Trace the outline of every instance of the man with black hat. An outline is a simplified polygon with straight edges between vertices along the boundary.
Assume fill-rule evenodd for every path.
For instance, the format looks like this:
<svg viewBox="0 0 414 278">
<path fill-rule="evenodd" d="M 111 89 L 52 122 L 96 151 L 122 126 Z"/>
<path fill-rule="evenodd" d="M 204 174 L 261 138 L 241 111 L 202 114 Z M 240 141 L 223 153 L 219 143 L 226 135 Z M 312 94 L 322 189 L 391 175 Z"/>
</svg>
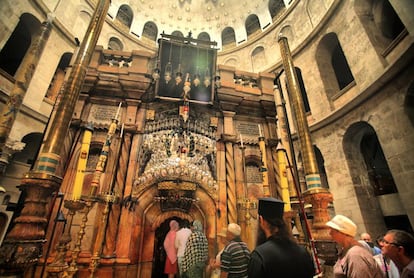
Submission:
<svg viewBox="0 0 414 278">
<path fill-rule="evenodd" d="M 270 277 L 282 277 L 286 278 L 313 277 L 315 272 L 313 262 L 311 257 L 307 250 L 298 245 L 289 235 L 286 225 L 283 219 L 283 213 L 284 203 L 280 200 L 268 197 L 269 198 L 259 198 L 259 203 L 258 212 L 259 216 L 258 221 L 259 221 L 257 245 L 251 256 L 248 269 L 248 277 L 259 277 L 263 278 Z"/>
</svg>

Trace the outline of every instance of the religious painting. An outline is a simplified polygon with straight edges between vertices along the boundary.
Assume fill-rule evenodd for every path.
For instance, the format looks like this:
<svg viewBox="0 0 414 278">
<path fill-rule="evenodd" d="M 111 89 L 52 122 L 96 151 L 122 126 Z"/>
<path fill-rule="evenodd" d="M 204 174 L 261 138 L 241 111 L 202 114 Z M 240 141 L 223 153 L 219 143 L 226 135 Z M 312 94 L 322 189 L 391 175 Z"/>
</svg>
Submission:
<svg viewBox="0 0 414 278">
<path fill-rule="evenodd" d="M 156 96 L 162 99 L 177 100 L 181 100 L 200 103 L 212 103 L 214 95 L 214 82 L 216 63 L 216 57 L 217 51 L 210 42 L 201 41 L 187 37 L 176 37 L 164 35 L 159 42 L 159 56 L 160 77 L 156 85 Z"/>
</svg>

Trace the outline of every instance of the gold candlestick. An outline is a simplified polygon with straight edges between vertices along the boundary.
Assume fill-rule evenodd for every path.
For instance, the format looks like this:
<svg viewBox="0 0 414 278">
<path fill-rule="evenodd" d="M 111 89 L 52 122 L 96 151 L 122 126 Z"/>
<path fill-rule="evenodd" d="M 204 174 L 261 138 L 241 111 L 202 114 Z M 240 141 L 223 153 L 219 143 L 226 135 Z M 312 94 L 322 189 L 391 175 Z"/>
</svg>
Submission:
<svg viewBox="0 0 414 278">
<path fill-rule="evenodd" d="M 96 270 L 99 265 L 103 248 L 104 239 L 107 226 L 108 222 L 108 216 L 110 208 L 113 203 L 117 203 L 119 198 L 113 194 L 108 194 L 99 196 L 99 200 L 104 203 L 104 208 L 101 219 L 99 227 L 94 246 L 93 253 L 89 267 L 90 273 L 90 278 L 93 278 Z"/>
<path fill-rule="evenodd" d="M 83 209 L 85 205 L 82 201 L 76 200 L 78 201 L 70 200 L 64 200 L 64 207 L 68 209 L 68 215 L 67 224 L 65 227 L 64 232 L 58 243 L 56 248 L 57 250 L 57 254 L 53 262 L 47 266 L 48 277 L 60 277 L 63 272 L 68 269 L 68 265 L 65 259 L 67 250 L 68 250 L 68 245 L 71 241 L 71 229 L 74 215 L 79 211 Z"/>
<path fill-rule="evenodd" d="M 85 234 L 86 222 L 87 224 L 88 219 L 88 215 L 93 205 L 96 201 L 96 199 L 92 198 L 84 198 L 86 199 L 81 202 L 77 201 L 69 201 L 73 203 L 74 203 L 78 202 L 83 204 L 83 215 L 82 220 L 79 231 L 78 230 L 77 239 L 74 248 L 72 251 L 72 260 L 69 266 L 64 273 L 64 277 L 67 277 L 72 278 L 76 273 L 78 271 L 77 262 L 78 257 L 81 250 L 81 246 L 83 238 Z"/>
</svg>

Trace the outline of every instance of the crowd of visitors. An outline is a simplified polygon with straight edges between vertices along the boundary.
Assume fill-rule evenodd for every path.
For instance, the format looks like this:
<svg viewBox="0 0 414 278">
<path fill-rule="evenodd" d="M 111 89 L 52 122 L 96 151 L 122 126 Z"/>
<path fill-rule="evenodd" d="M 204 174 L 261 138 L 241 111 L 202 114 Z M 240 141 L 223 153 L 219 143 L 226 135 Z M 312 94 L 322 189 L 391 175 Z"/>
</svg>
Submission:
<svg viewBox="0 0 414 278">
<path fill-rule="evenodd" d="M 414 278 L 414 239 L 413 235 L 405 231 L 399 230 L 389 230 L 384 236 L 377 239 L 377 246 L 372 242 L 371 237 L 368 233 L 362 233 L 359 240 L 355 239 L 357 227 L 353 221 L 347 217 L 342 215 L 337 215 L 325 224 L 330 228 L 330 233 L 333 240 L 337 242 L 339 247 L 338 258 L 333 270 L 335 278 L 343 277 L 352 278 L 365 277 L 408 278 Z"/>
<path fill-rule="evenodd" d="M 316 273 L 316 263 L 307 249 L 297 243 L 290 234 L 283 218 L 284 212 L 284 203 L 277 199 L 268 197 L 259 199 L 258 206 L 258 224 L 256 248 L 252 252 L 241 238 L 242 229 L 237 223 L 231 223 L 217 234 L 220 250 L 214 258 L 208 259 L 208 241 L 200 221 L 196 220 L 192 222 L 190 230 L 189 220 L 185 220 L 180 223 L 174 220 L 169 222 L 170 229 L 164 240 L 164 247 L 167 255 L 164 272 L 170 277 L 191 278 L 216 278 L 281 277 L 304 278 L 317 276 L 324 277 L 323 273 Z M 401 230 L 390 230 L 383 236 L 377 238 L 376 243 L 373 242 L 370 234 L 365 232 L 356 240 L 357 226 L 351 219 L 343 215 L 338 214 L 326 223 L 333 241 L 337 242 L 338 250 L 338 257 L 333 269 L 333 278 L 414 278 L 414 238 L 412 234 Z"/>
</svg>

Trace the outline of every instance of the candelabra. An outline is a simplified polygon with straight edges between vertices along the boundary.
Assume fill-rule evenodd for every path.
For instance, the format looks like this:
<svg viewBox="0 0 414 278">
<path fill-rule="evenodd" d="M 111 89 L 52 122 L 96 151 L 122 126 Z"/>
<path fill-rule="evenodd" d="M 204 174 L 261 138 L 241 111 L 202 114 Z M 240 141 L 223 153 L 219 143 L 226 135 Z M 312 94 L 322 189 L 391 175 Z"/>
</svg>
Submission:
<svg viewBox="0 0 414 278">
<path fill-rule="evenodd" d="M 93 254 L 91 260 L 89 267 L 90 273 L 90 278 L 93 278 L 96 270 L 100 262 L 104 239 L 107 226 L 108 215 L 110 210 L 111 205 L 119 202 L 119 197 L 112 193 L 107 193 L 109 194 L 104 194 L 100 195 L 97 199 L 99 202 L 104 204 L 104 209 L 101 218 L 101 223 L 99 226 L 98 231 L 95 242 Z"/>
<path fill-rule="evenodd" d="M 75 243 L 74 248 L 72 251 L 72 260 L 68 268 L 64 272 L 63 276 L 71 278 L 75 275 L 78 270 L 77 261 L 81 248 L 82 241 L 85 234 L 85 230 L 88 219 L 88 215 L 90 211 L 94 204 L 97 200 L 97 198 L 93 197 L 84 197 L 79 201 L 68 201 L 68 203 L 77 203 L 82 204 L 82 206 L 78 211 L 82 209 L 83 209 L 83 215 L 81 224 L 77 235 L 77 239 Z"/>
<path fill-rule="evenodd" d="M 245 219 L 248 225 L 250 221 L 252 215 L 251 215 L 250 211 L 253 210 L 257 209 L 257 202 L 254 201 L 249 199 L 250 198 L 240 198 L 237 202 L 240 208 L 240 209 L 245 210 Z"/>
<path fill-rule="evenodd" d="M 68 209 L 68 225 L 65 226 L 64 232 L 56 248 L 57 250 L 57 254 L 53 262 L 47 266 L 48 277 L 56 278 L 61 277 L 70 278 L 74 277 L 78 270 L 77 260 L 80 252 L 83 238 L 85 234 L 85 230 L 88 219 L 88 214 L 95 203 L 104 203 L 104 209 L 101 218 L 101 225 L 99 227 L 95 243 L 94 250 L 89 267 L 90 273 L 90 278 L 94 277 L 95 273 L 100 261 L 105 232 L 107 225 L 107 220 L 111 205 L 119 202 L 119 197 L 111 193 L 94 196 L 83 196 L 77 200 L 65 200 L 64 207 Z M 66 263 L 65 258 L 69 243 L 72 241 L 71 236 L 71 230 L 75 213 L 83 212 L 82 220 L 75 244 L 71 254 L 71 261 L 69 265 Z"/>
<path fill-rule="evenodd" d="M 64 200 L 64 207 L 68 209 L 67 224 L 64 229 L 64 232 L 60 239 L 56 248 L 57 250 L 57 254 L 53 262 L 47 266 L 48 277 L 60 277 L 62 272 L 68 271 L 69 266 L 65 260 L 66 253 L 68 249 L 68 246 L 71 241 L 71 231 L 74 215 L 85 207 L 85 202 L 78 200 Z M 73 255 L 72 258 L 73 261 Z"/>
</svg>

